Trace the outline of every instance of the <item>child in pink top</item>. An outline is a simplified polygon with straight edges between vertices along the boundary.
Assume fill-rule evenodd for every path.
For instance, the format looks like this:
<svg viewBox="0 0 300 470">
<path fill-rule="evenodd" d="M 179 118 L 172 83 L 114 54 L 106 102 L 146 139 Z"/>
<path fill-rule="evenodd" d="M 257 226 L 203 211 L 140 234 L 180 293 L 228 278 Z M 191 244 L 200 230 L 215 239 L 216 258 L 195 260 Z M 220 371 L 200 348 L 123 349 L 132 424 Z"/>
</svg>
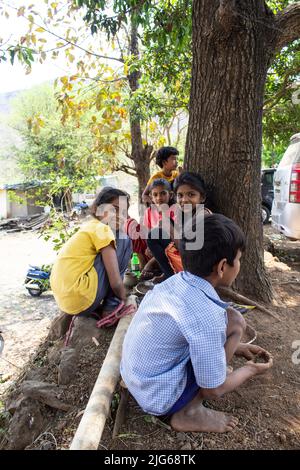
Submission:
<svg viewBox="0 0 300 470">
<path fill-rule="evenodd" d="M 147 208 L 144 214 L 143 225 L 149 230 L 158 226 L 163 217 L 168 217 L 174 220 L 174 213 L 169 207 L 174 203 L 173 198 L 173 193 L 169 182 L 161 178 L 153 181 L 149 187 L 150 192 L 149 193 L 152 202 L 151 206 Z"/>
</svg>

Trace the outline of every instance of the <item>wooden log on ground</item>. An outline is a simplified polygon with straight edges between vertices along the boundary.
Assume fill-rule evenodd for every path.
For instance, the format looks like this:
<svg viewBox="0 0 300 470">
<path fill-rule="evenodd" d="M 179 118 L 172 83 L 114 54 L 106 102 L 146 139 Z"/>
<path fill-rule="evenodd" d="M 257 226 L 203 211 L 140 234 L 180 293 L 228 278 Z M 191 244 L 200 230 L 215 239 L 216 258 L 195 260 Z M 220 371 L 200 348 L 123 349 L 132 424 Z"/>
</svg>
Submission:
<svg viewBox="0 0 300 470">
<path fill-rule="evenodd" d="M 110 406 L 114 391 L 120 377 L 120 365 L 122 348 L 124 337 L 131 321 L 133 315 L 128 315 L 120 319 L 106 356 L 95 384 L 91 395 L 82 418 L 71 445 L 70 450 L 97 450 L 101 439 L 107 417 L 110 410 Z M 127 300 L 126 305 L 131 304 L 136 306 L 135 296 L 130 296 Z"/>
</svg>

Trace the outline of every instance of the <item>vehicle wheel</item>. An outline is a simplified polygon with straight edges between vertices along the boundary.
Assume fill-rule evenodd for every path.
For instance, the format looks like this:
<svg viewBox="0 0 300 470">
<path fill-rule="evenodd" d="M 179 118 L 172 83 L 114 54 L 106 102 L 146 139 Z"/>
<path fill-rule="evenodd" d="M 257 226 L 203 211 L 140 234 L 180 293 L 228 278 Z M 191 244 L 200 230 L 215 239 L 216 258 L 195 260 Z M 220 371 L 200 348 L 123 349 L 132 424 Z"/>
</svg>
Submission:
<svg viewBox="0 0 300 470">
<path fill-rule="evenodd" d="M 42 294 L 42 290 L 33 289 L 29 289 L 29 288 L 27 289 L 30 295 L 34 297 L 38 297 Z"/>
<path fill-rule="evenodd" d="M 266 224 L 270 222 L 270 211 L 266 206 L 262 206 L 262 220 L 263 224 Z"/>
</svg>

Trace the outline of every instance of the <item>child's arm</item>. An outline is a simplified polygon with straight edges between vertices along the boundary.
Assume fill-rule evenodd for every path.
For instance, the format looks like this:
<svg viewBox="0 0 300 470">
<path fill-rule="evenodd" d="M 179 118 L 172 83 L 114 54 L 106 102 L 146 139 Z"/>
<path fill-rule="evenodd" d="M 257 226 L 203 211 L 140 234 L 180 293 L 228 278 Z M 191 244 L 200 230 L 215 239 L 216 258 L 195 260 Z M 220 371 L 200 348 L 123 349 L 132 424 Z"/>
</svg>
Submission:
<svg viewBox="0 0 300 470">
<path fill-rule="evenodd" d="M 268 354 L 269 361 L 266 363 L 255 363 L 252 361 L 248 361 L 246 365 L 234 371 L 227 376 L 225 382 L 217 388 L 211 389 L 207 389 L 201 388 L 200 391 L 201 397 L 204 399 L 209 399 L 218 398 L 225 394 L 234 390 L 250 378 L 256 375 L 262 374 L 272 367 L 273 363 L 272 357 Z"/>
<path fill-rule="evenodd" d="M 123 284 L 119 269 L 118 262 L 115 249 L 111 244 L 101 250 L 101 253 L 104 265 L 109 281 L 110 286 L 113 291 L 118 298 L 125 301 L 126 297 L 126 293 L 125 288 Z"/>
<path fill-rule="evenodd" d="M 150 192 L 149 187 L 150 189 L 150 185 L 148 184 L 142 194 L 142 202 L 145 203 L 151 203 L 151 199 L 149 195 Z"/>
</svg>

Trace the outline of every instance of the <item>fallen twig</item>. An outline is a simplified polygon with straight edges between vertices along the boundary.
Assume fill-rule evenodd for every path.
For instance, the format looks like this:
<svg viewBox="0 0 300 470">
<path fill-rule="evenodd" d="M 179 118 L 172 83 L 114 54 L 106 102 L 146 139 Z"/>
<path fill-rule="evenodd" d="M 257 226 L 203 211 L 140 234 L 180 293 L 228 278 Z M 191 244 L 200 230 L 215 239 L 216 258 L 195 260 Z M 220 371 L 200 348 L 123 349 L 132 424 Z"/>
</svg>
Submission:
<svg viewBox="0 0 300 470">
<path fill-rule="evenodd" d="M 127 405 L 129 397 L 129 392 L 127 388 L 125 388 L 121 387 L 121 396 L 119 404 L 117 411 L 114 425 L 113 430 L 112 438 L 115 439 L 117 436 L 119 432 L 120 427 L 124 424 L 126 417 Z"/>
</svg>

